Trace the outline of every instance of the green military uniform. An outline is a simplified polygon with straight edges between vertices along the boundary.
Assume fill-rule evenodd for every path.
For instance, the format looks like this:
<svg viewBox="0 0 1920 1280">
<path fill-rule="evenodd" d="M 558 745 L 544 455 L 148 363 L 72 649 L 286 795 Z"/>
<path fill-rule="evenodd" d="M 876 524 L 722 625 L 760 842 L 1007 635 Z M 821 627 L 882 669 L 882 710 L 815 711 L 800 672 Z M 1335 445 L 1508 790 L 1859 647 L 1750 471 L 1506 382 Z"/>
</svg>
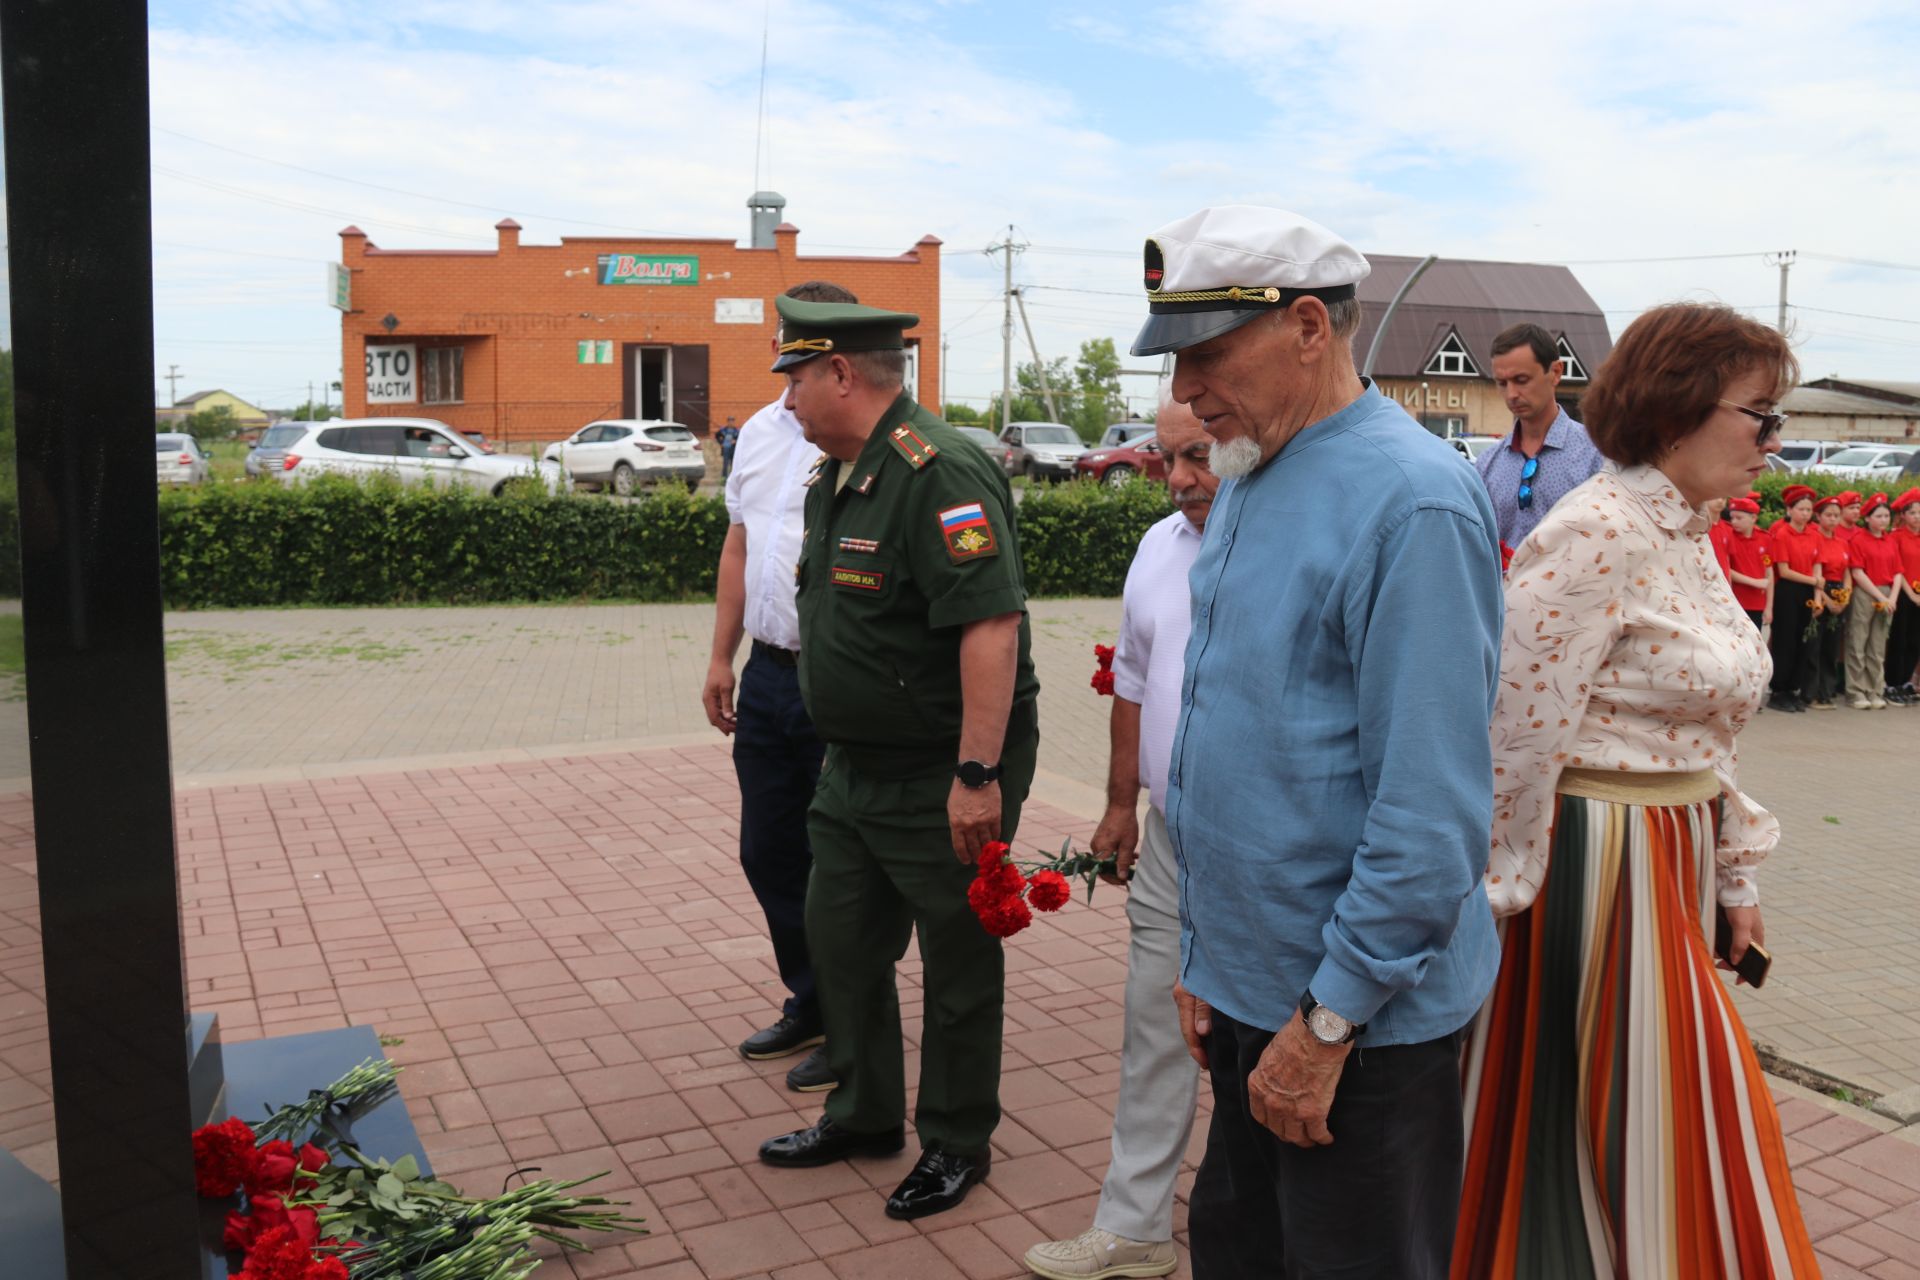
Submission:
<svg viewBox="0 0 1920 1280">
<path fill-rule="evenodd" d="M 814 861 L 805 916 L 832 1068 L 841 1085 L 827 1099 L 827 1117 L 851 1133 L 879 1133 L 902 1123 L 905 1113 L 903 1051 L 894 968 L 917 926 L 924 965 L 924 1025 L 915 1123 L 922 1145 L 964 1154 L 984 1154 L 997 1122 L 1003 991 L 1003 948 L 978 924 L 965 897 L 974 869 L 955 858 L 946 812 L 962 732 L 959 642 L 965 624 L 1024 610 L 1025 593 L 1009 486 L 997 467 L 974 445 L 902 392 L 851 465 L 826 458 L 809 482 L 798 584 L 801 689 L 812 721 L 829 750 L 808 823 Z M 1028 622 L 1022 616 L 1010 718 L 1001 756 L 1002 839 L 1011 839 L 1033 775 L 1039 740 Z"/>
</svg>

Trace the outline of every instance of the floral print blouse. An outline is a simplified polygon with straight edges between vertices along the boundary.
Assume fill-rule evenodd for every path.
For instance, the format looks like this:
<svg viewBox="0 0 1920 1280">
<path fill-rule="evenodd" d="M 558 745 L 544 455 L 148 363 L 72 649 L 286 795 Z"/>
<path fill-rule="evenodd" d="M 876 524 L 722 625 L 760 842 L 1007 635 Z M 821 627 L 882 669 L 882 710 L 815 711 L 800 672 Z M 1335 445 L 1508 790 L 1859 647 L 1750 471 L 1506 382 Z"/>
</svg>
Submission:
<svg viewBox="0 0 1920 1280">
<path fill-rule="evenodd" d="M 1716 855 L 1720 903 L 1726 907 L 1758 904 L 1754 867 L 1778 842 L 1778 821 L 1738 789 L 1735 738 L 1764 699 L 1772 662 L 1759 634 L 1735 601 L 1707 538 L 1709 523 L 1655 467 L 1608 467 L 1565 496 L 1517 550 L 1509 569 L 1498 696 L 1492 726 L 1496 797 L 1487 890 L 1497 916 L 1526 910 L 1546 876 L 1556 783 L 1563 767 L 1651 773 L 1714 772 L 1722 789 L 1723 823 Z"/>
</svg>

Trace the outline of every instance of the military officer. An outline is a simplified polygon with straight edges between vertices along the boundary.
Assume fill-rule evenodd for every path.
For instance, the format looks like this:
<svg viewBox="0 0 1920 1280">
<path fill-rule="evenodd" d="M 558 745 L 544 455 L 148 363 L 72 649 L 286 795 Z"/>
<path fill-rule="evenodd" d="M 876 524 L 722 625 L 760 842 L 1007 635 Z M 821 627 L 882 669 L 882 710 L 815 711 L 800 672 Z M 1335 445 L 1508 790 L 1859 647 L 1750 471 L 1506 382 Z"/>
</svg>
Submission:
<svg viewBox="0 0 1920 1280">
<path fill-rule="evenodd" d="M 919 322 L 914 315 L 780 297 L 783 339 L 774 369 L 788 376 L 787 404 L 824 456 L 809 485 L 798 574 L 801 690 L 828 755 L 808 820 L 814 859 L 805 919 L 836 1088 L 818 1124 L 766 1141 L 759 1153 L 767 1164 L 801 1167 L 902 1149 L 905 1102 L 903 1050 L 894 969 L 916 927 L 924 964 L 924 1026 L 915 1124 L 923 1155 L 885 1204 L 888 1215 L 908 1220 L 952 1208 L 988 1172 L 990 1136 L 998 1122 L 1004 956 L 966 903 L 972 864 L 987 841 L 1011 839 L 1033 775 L 1038 743 L 1036 696 L 1019 550 L 1006 479 L 986 456 L 903 391 L 904 331 Z"/>
</svg>

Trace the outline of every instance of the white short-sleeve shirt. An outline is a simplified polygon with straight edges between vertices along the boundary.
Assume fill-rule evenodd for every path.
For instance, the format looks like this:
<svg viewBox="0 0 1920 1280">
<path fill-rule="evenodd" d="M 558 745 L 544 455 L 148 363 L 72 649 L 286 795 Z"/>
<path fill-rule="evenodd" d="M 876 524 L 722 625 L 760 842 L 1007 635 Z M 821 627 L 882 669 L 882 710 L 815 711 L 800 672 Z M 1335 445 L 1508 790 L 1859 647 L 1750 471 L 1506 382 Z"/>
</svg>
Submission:
<svg viewBox="0 0 1920 1280">
<path fill-rule="evenodd" d="M 1151 527 L 1143 537 L 1128 572 L 1124 590 L 1122 623 L 1113 664 L 1115 695 L 1141 704 L 1140 782 L 1148 788 L 1152 806 L 1164 812 L 1172 746 L 1179 715 L 1185 651 L 1191 627 L 1189 573 L 1202 543 L 1201 531 L 1178 510 Z"/>
<path fill-rule="evenodd" d="M 802 535 L 806 474 L 820 451 L 805 440 L 801 425 L 781 399 L 752 414 L 741 429 L 724 494 L 731 523 L 745 526 L 747 545 L 745 577 L 744 628 L 752 638 L 780 648 L 797 651 L 800 644 L 795 575 Z"/>
</svg>

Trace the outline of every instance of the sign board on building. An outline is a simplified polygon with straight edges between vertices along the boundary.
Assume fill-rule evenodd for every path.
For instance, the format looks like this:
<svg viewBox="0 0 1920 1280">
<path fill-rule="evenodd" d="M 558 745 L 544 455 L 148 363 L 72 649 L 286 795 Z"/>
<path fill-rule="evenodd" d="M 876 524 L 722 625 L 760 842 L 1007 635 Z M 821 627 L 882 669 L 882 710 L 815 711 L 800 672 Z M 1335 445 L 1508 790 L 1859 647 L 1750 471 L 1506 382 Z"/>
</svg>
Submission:
<svg viewBox="0 0 1920 1280">
<path fill-rule="evenodd" d="M 351 310 L 350 299 L 350 272 L 341 263 L 327 263 L 328 271 L 327 295 L 329 304 L 344 312 Z"/>
<path fill-rule="evenodd" d="M 699 282 L 699 258 L 691 255 L 646 255 L 609 253 L 598 255 L 599 282 L 604 285 L 693 285 Z"/>
<path fill-rule="evenodd" d="M 714 320 L 715 324 L 734 324 L 757 325 L 764 323 L 764 301 L 759 298 L 715 298 Z"/>
<path fill-rule="evenodd" d="M 577 344 L 577 364 L 612 364 L 612 340 L 579 340 Z"/>
<path fill-rule="evenodd" d="M 417 401 L 417 357 L 415 344 L 370 344 L 365 347 L 366 397 L 367 403 L 410 403 Z"/>
</svg>

